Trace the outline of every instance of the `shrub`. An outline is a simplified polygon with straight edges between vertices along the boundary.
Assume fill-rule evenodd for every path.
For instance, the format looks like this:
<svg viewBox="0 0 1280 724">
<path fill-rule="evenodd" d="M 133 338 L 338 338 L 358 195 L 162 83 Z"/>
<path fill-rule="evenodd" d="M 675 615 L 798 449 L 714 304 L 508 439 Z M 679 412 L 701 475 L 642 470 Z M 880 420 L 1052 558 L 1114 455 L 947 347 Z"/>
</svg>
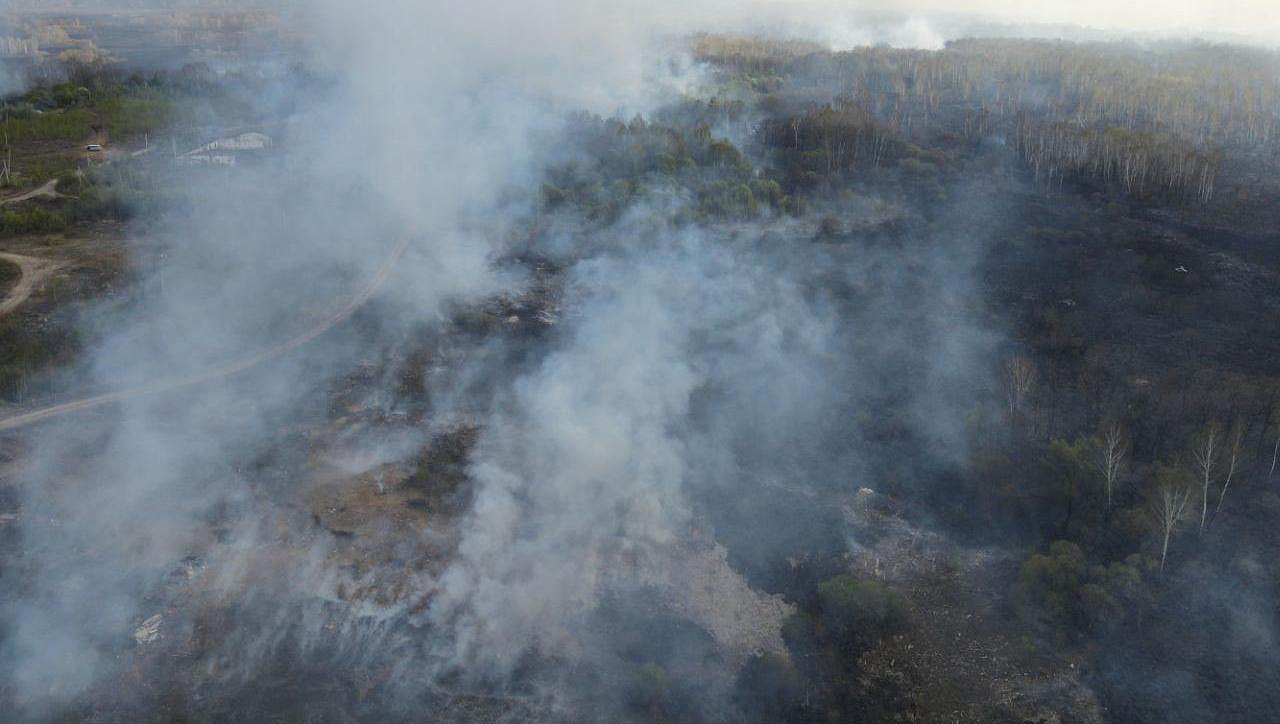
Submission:
<svg viewBox="0 0 1280 724">
<path fill-rule="evenodd" d="M 19 211 L 9 211 L 0 216 L 0 231 L 9 234 L 29 234 L 52 233 L 64 230 L 68 225 L 68 218 L 63 214 L 38 205 L 27 210 Z"/>
<path fill-rule="evenodd" d="M 757 178 L 750 181 L 749 187 L 751 192 L 757 200 L 765 202 L 772 206 L 778 206 L 783 198 L 784 194 L 781 186 L 777 181 L 769 179 L 761 179 Z"/>
<path fill-rule="evenodd" d="M 88 136 L 91 132 L 90 124 L 92 119 L 91 113 L 86 110 L 77 109 L 67 111 L 43 113 L 25 118 L 10 117 L 0 122 L 0 131 L 7 135 L 10 143 L 33 140 L 79 140 Z"/>
<path fill-rule="evenodd" d="M 793 720 L 795 712 L 802 707 L 804 684 L 799 674 L 789 659 L 774 653 L 764 653 L 752 657 L 739 672 L 735 683 L 734 697 L 746 721 L 774 722 Z"/>
<path fill-rule="evenodd" d="M 711 141 L 708 147 L 709 162 L 713 165 L 741 169 L 750 169 L 750 164 L 736 147 L 731 142 L 724 140 Z"/>
<path fill-rule="evenodd" d="M 637 668 L 630 692 L 629 701 L 634 708 L 652 713 L 657 713 L 668 707 L 670 703 L 670 687 L 667 673 L 663 667 L 654 663 L 647 663 Z"/>
<path fill-rule="evenodd" d="M 819 584 L 819 621 L 826 633 L 846 646 L 868 648 L 884 636 L 899 632 L 907 627 L 910 607 L 906 599 L 896 592 L 877 582 L 857 579 L 848 575 L 839 575 Z"/>
<path fill-rule="evenodd" d="M 1104 565 L 1087 566 L 1084 554 L 1078 546 L 1068 541 L 1060 540 L 1051 545 L 1047 554 L 1033 554 L 1023 565 L 1018 584 L 1018 592 L 1052 619 L 1065 622 L 1080 622 L 1096 630 L 1107 630 L 1123 624 L 1151 601 L 1151 593 L 1144 576 L 1144 566 L 1141 556 L 1134 554 L 1123 560 Z"/>
<path fill-rule="evenodd" d="M 1087 570 L 1085 554 L 1077 545 L 1069 541 L 1061 540 L 1051 544 L 1047 554 L 1034 554 L 1023 564 L 1017 586 L 1020 593 L 1041 608 L 1051 617 L 1062 619 L 1073 618 L 1078 611 L 1078 602 L 1081 587 L 1085 581 Z"/>
<path fill-rule="evenodd" d="M 81 179 L 76 173 L 67 173 L 58 177 L 55 188 L 58 193 L 70 196 L 75 195 L 79 193 L 83 184 Z"/>
</svg>

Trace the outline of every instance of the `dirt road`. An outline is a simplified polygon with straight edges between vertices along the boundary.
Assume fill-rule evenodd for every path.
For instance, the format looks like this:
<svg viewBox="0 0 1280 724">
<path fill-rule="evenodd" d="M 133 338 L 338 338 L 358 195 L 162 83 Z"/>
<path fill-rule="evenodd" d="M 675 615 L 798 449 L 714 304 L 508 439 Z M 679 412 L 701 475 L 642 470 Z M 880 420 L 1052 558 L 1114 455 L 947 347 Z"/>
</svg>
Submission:
<svg viewBox="0 0 1280 724">
<path fill-rule="evenodd" d="M 148 385 L 103 394 L 24 413 L 0 420 L 0 432 L 16 429 L 69 413 L 87 410 L 130 399 L 169 392 L 225 378 L 244 371 L 289 352 L 317 338 L 339 323 L 347 319 L 366 303 L 383 285 L 391 275 L 408 246 L 410 235 L 405 233 L 368 283 L 341 307 L 298 336 L 245 357 L 186 376 L 164 380 Z"/>
<path fill-rule="evenodd" d="M 51 179 L 39 187 L 20 195 L 4 199 L 0 199 L 0 206 L 26 201 L 35 198 L 57 198 L 61 196 L 56 190 L 57 179 Z"/>
<path fill-rule="evenodd" d="M 21 276 L 18 282 L 0 302 L 0 316 L 7 314 L 16 308 L 28 299 L 39 283 L 55 268 L 55 264 L 46 260 L 10 253 L 0 252 L 0 258 L 16 265 L 20 268 Z"/>
</svg>

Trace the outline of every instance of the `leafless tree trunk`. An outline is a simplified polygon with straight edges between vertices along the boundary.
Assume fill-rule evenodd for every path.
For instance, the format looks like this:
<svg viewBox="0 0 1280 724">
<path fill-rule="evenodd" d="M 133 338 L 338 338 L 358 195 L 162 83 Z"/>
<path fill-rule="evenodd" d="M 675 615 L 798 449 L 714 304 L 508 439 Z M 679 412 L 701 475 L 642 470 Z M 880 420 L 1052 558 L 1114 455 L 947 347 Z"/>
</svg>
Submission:
<svg viewBox="0 0 1280 724">
<path fill-rule="evenodd" d="M 12 149 L 9 143 L 6 127 L 3 138 L 6 154 L 3 165 L 0 169 L 0 185 L 4 185 L 12 182 Z"/>
<path fill-rule="evenodd" d="M 1276 442 L 1273 451 L 1273 456 L 1268 475 L 1268 482 L 1273 479 L 1274 474 L 1277 464 L 1277 458 L 1280 457 L 1280 432 L 1278 432 Z"/>
<path fill-rule="evenodd" d="M 1169 482 L 1160 485 L 1154 503 L 1154 512 L 1162 530 L 1162 540 L 1160 566 L 1159 570 L 1163 572 L 1170 540 L 1177 527 L 1186 516 L 1191 493 L 1191 488 Z"/>
<path fill-rule="evenodd" d="M 1219 433 L 1217 423 L 1211 425 L 1203 439 L 1193 450 L 1193 455 L 1199 480 L 1202 490 L 1202 513 L 1200 523 L 1200 531 L 1203 532 L 1207 521 L 1207 511 L 1208 491 L 1213 479 L 1219 452 Z"/>
<path fill-rule="evenodd" d="M 1230 483 L 1238 467 L 1242 454 L 1243 426 L 1238 421 L 1233 430 L 1230 449 L 1229 447 L 1228 469 L 1219 500 L 1215 508 L 1215 520 L 1220 510 Z"/>
<path fill-rule="evenodd" d="M 1031 360 L 1022 354 L 1015 354 L 1006 361 L 1003 372 L 1003 384 L 1011 422 L 1021 408 L 1034 383 L 1036 375 L 1034 366 Z"/>
<path fill-rule="evenodd" d="M 1123 432 L 1118 424 L 1113 424 L 1106 429 L 1096 463 L 1105 483 L 1106 508 L 1109 512 L 1111 507 L 1114 488 L 1126 461 L 1127 453 Z"/>
</svg>

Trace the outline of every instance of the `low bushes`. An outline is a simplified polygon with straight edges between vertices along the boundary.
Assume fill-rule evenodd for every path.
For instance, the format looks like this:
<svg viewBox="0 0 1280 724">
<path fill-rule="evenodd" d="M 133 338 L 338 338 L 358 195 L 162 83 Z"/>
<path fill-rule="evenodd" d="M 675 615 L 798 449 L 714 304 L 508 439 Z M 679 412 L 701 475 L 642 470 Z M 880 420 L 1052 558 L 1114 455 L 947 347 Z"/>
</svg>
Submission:
<svg viewBox="0 0 1280 724">
<path fill-rule="evenodd" d="M 22 234 L 31 234 L 54 233 L 65 230 L 69 224 L 69 219 L 65 213 L 42 206 L 33 206 L 29 208 L 9 211 L 0 214 L 0 233 L 15 235 Z"/>
</svg>

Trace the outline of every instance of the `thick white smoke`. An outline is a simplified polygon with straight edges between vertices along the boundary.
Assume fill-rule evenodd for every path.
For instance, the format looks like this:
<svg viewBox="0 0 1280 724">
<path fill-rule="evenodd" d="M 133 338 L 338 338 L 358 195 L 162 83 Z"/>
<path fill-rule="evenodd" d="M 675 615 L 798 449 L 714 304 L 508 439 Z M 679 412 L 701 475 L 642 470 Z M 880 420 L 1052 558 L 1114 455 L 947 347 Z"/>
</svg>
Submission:
<svg viewBox="0 0 1280 724">
<path fill-rule="evenodd" d="M 475 301 L 501 288 L 490 264 L 513 220 L 508 203 L 526 210 L 537 164 L 559 152 L 541 141 L 569 109 L 611 110 L 648 103 L 656 88 L 647 82 L 653 28 L 639 21 L 643 14 L 582 3 L 512 3 L 468 10 L 442 3 L 386 2 L 354 12 L 348 3 L 313 3 L 305 14 L 316 63 L 336 79 L 314 111 L 290 121 L 281 158 L 223 179 L 215 175 L 189 191 L 192 202 L 170 213 L 157 234 L 169 247 L 143 297 L 126 307 L 107 305 L 86 317 L 92 341 L 81 380 L 85 388 L 121 388 L 196 372 L 269 348 L 333 308 L 375 271 L 406 232 L 414 241 L 380 303 L 383 344 L 417 323 L 439 321 L 451 303 Z M 346 329 L 240 377 L 165 398 L 131 400 L 99 416 L 72 419 L 38 430 L 22 480 L 24 587 L 7 605 L 4 668 L 25 701 L 68 701 L 111 670 L 98 655 L 155 612 L 146 603 L 152 586 L 185 557 L 193 555 L 235 571 L 246 546 L 210 544 L 207 521 L 227 510 L 250 511 L 232 530 L 259 537 L 257 484 L 243 471 L 300 412 L 320 405 L 328 384 L 362 354 L 356 330 Z"/>
<path fill-rule="evenodd" d="M 303 8 L 314 62 L 335 82 L 290 123 L 280 159 L 198 184 L 192 204 L 170 213 L 160 233 L 170 250 L 158 269 L 154 295 L 125 308 L 106 306 L 85 316 L 91 339 L 84 383 L 109 389 L 204 369 L 269 346 L 322 316 L 378 268 L 405 232 L 413 243 L 370 316 L 239 378 L 45 427 L 30 437 L 31 461 L 22 474 L 24 528 L 22 588 L 6 601 L 4 671 L 37 715 L 115 674 L 111 652 L 162 604 L 157 588 L 183 559 L 198 558 L 213 570 L 203 594 L 231 599 L 252 594 L 338 601 L 337 584 L 356 577 L 329 565 L 329 541 L 308 528 L 309 519 L 275 502 L 306 480 L 264 481 L 254 477 L 257 460 L 319 415 L 331 382 L 362 360 L 367 347 L 393 347 L 414 329 L 439 323 L 454 305 L 476 303 L 514 283 L 497 269 L 545 164 L 563 158 L 554 140 L 566 111 L 645 113 L 690 82 L 688 63 L 671 61 L 666 39 L 697 29 L 749 30 L 813 18 L 788 5 L 569 2 L 554 0 L 473 5 L 395 0 L 362 5 L 324 0 Z M 473 370 L 477 377 L 500 380 L 469 469 L 475 499 L 458 532 L 457 557 L 439 577 L 414 573 L 422 646 L 448 669 L 484 679 L 509 673 L 528 651 L 572 658 L 592 609 L 609 590 L 660 580 L 697 521 L 695 497 L 737 505 L 741 482 L 786 486 L 818 473 L 853 487 L 864 469 L 849 437 L 851 402 L 870 395 L 849 381 L 884 363 L 874 349 L 906 344 L 872 307 L 858 335 L 842 336 L 835 302 L 807 291 L 803 276 L 829 267 L 853 275 L 870 273 L 844 251 L 779 245 L 799 233 L 782 222 L 737 239 L 731 229 L 676 232 L 640 212 L 605 239 L 572 236 L 557 249 L 569 284 L 568 313 L 533 370 Z M 925 25 L 911 21 L 887 33 L 852 31 L 830 41 L 840 45 L 882 42 L 935 46 L 939 37 Z M 226 638 L 247 664 L 284 638 L 256 638 L 233 625 Z M 946 382 L 964 377 L 979 349 L 936 374 Z M 879 254 L 876 282 L 890 286 L 900 261 Z M 305 439 L 290 446 L 305 461 L 313 452 Z"/>
<path fill-rule="evenodd" d="M 689 356 L 690 308 L 705 308 L 692 298 L 709 291 L 698 287 L 701 277 L 679 274 L 676 266 L 602 263 L 579 280 L 599 288 L 582 301 L 585 316 L 565 348 L 550 355 L 536 372 L 518 380 L 488 426 L 472 472 L 477 486 L 475 509 L 465 527 L 457 563 L 445 574 L 431 615 L 457 633 L 458 665 L 484 673 L 512 666 L 530 646 L 539 645 L 560 654 L 573 639 L 566 627 L 597 603 L 607 571 L 623 574 L 628 560 L 642 561 L 683 531 L 690 513 L 682 491 L 687 473 L 684 444 L 674 434 L 688 413 L 690 396 L 704 380 Z"/>
</svg>

